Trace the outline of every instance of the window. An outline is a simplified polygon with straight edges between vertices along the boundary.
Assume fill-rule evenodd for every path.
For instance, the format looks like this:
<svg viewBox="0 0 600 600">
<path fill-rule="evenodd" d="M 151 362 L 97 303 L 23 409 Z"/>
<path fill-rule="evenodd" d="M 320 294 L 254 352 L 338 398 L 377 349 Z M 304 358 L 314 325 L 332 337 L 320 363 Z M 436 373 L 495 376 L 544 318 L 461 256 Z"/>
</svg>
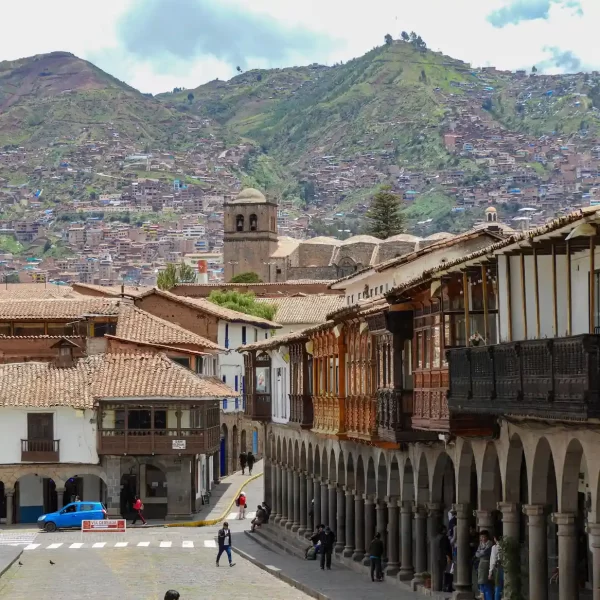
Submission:
<svg viewBox="0 0 600 600">
<path fill-rule="evenodd" d="M 256 392 L 259 394 L 270 394 L 270 367 L 256 367 Z"/>
<path fill-rule="evenodd" d="M 73 326 L 65 323 L 47 323 L 47 334 L 50 336 L 58 336 L 73 335 Z"/>
<path fill-rule="evenodd" d="M 258 329 L 256 328 L 254 328 L 254 342 L 257 342 L 258 340 Z"/>
<path fill-rule="evenodd" d="M 247 330 L 246 326 L 242 326 L 242 345 L 245 345 L 246 343 L 247 334 Z"/>
<path fill-rule="evenodd" d="M 139 429 L 151 429 L 151 411 L 146 409 L 147 410 L 139 410 L 130 410 L 128 413 L 128 429 L 136 430 Z"/>
<path fill-rule="evenodd" d="M 268 332 L 265 332 L 264 337 L 266 339 L 268 339 Z"/>
<path fill-rule="evenodd" d="M 235 375 L 234 380 L 234 389 L 235 391 L 239 391 L 239 376 L 237 375 Z"/>
<path fill-rule="evenodd" d="M 227 399 L 223 399 L 223 410 L 227 410 L 228 406 L 228 401 Z"/>
<path fill-rule="evenodd" d="M 190 369 L 190 358 L 186 357 L 170 357 L 172 361 L 185 367 L 189 369 Z"/>
<path fill-rule="evenodd" d="M 53 413 L 28 413 L 27 417 L 28 435 L 28 439 L 33 440 L 53 440 Z"/>
<path fill-rule="evenodd" d="M 223 383 L 226 383 L 226 375 L 223 375 L 222 378 Z"/>
<path fill-rule="evenodd" d="M 97 338 L 99 337 L 103 337 L 106 335 L 115 335 L 116 331 L 116 322 L 92 322 L 93 328 L 93 337 Z"/>
<path fill-rule="evenodd" d="M 236 231 L 240 232 L 244 230 L 244 216 L 240 214 L 239 213 L 236 217 Z"/>
<path fill-rule="evenodd" d="M 165 474 L 158 468 L 148 464 L 145 467 L 146 488 L 145 493 L 146 498 L 167 498 L 167 483 Z"/>
<path fill-rule="evenodd" d="M 79 505 L 79 510 L 82 511 L 92 511 L 96 509 L 96 505 L 91 503 L 83 503 Z"/>
<path fill-rule="evenodd" d="M 229 324 L 226 323 L 225 326 L 225 342 L 224 344 L 225 348 L 229 348 Z"/>
<path fill-rule="evenodd" d="M 252 231 L 256 231 L 257 229 L 257 215 L 255 214 L 251 214 L 249 219 L 250 225 L 250 230 Z"/>
<path fill-rule="evenodd" d="M 13 335 L 18 336 L 31 336 L 44 335 L 45 333 L 44 323 L 14 323 L 14 331 Z"/>
<path fill-rule="evenodd" d="M 0 335 L 6 336 L 10 336 L 11 334 L 11 324 L 9 323 L 0 323 Z"/>
<path fill-rule="evenodd" d="M 190 424 L 191 428 L 196 429 L 200 429 L 204 427 L 204 420 L 203 409 L 199 408 L 192 408 L 190 411 Z"/>
<path fill-rule="evenodd" d="M 235 398 L 235 410 L 238 410 L 239 408 L 239 398 Z"/>
<path fill-rule="evenodd" d="M 200 375 L 203 374 L 204 368 L 204 359 L 201 357 L 197 356 L 196 359 L 196 365 L 195 363 L 196 369 L 196 373 Z"/>
<path fill-rule="evenodd" d="M 348 295 L 347 300 L 347 304 L 349 307 L 350 303 L 350 298 Z"/>
</svg>

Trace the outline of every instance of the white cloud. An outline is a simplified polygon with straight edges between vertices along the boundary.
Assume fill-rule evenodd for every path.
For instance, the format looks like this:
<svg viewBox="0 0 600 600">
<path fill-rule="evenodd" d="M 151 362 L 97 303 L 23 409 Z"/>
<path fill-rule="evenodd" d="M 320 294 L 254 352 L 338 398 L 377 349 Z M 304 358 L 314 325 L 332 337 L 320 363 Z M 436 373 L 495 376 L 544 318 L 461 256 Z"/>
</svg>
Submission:
<svg viewBox="0 0 600 600">
<path fill-rule="evenodd" d="M 329 36 L 335 43 L 320 50 L 319 61 L 328 64 L 360 55 L 376 45 L 382 44 L 386 32 L 397 38 L 402 30 L 416 30 L 431 48 L 478 65 L 495 65 L 501 68 L 514 69 L 538 64 L 555 71 L 565 67 L 552 67 L 552 53 L 569 52 L 581 61 L 582 67 L 600 69 L 600 58 L 595 51 L 596 28 L 600 20 L 600 2 L 596 0 L 579 0 L 580 10 L 574 10 L 572 0 L 551 0 L 546 17 L 494 27 L 488 19 L 491 13 L 509 5 L 535 3 L 540 0 L 423 0 L 413 3 L 400 3 L 396 0 L 370 0 L 368 5 L 352 5 L 342 0 L 253 0 L 251 5 L 240 0 L 216 0 L 221 10 L 228 5 L 242 11 L 267 15 L 279 22 L 283 28 L 303 27 L 307 30 Z M 0 61 L 56 50 L 66 50 L 95 62 L 101 67 L 143 91 L 160 92 L 177 86 L 194 87 L 216 77 L 227 79 L 235 73 L 235 65 L 227 63 L 227 58 L 202 55 L 176 58 L 168 53 L 158 56 L 129 53 L 119 34 L 119 25 L 134 5 L 134 0 L 62 0 L 59 4 L 46 0 L 24 0 L 3 7 L 3 34 L 0 38 Z M 296 46 L 288 52 L 273 47 L 268 55 L 248 63 L 248 67 L 285 66 L 293 59 L 296 64 L 314 59 L 314 48 L 307 49 L 305 54 Z M 198 36 L 203 36 L 202 23 L 187 23 L 186 28 L 194 27 Z M 180 8 L 197 0 L 171 0 Z M 139 0 L 149 5 L 156 0 Z"/>
</svg>

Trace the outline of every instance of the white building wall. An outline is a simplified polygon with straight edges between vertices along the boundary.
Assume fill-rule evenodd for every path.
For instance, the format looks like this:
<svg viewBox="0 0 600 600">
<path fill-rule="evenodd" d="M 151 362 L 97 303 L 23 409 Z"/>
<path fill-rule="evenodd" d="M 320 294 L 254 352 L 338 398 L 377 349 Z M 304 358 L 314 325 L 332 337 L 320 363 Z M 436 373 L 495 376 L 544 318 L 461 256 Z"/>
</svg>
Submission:
<svg viewBox="0 0 600 600">
<path fill-rule="evenodd" d="M 289 362 L 286 361 L 286 355 L 282 355 L 278 350 L 273 350 L 271 356 L 272 418 L 273 422 L 284 424 L 289 422 L 290 414 L 290 401 L 289 397 L 290 391 L 290 373 Z"/>
</svg>

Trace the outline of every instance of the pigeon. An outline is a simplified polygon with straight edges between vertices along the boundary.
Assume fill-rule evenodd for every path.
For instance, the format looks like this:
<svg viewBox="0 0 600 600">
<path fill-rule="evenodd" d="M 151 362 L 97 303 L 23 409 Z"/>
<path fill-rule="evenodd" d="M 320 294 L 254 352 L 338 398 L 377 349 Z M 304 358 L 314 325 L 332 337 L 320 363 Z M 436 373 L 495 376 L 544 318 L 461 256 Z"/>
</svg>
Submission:
<svg viewBox="0 0 600 600">
<path fill-rule="evenodd" d="M 19 566 L 23 566 L 23 564 L 20 560 L 18 563 Z"/>
<path fill-rule="evenodd" d="M 51 560 L 49 560 L 50 565 L 56 565 L 54 564 L 56 563 Z"/>
</svg>

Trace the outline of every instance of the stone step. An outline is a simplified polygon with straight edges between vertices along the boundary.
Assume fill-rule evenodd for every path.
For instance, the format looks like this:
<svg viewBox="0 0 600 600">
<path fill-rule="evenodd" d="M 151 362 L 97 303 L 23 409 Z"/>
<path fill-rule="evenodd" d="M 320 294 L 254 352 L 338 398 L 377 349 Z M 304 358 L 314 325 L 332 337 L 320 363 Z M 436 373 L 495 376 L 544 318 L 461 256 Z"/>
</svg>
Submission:
<svg viewBox="0 0 600 600">
<path fill-rule="evenodd" d="M 289 534 L 283 531 L 276 525 L 265 525 L 256 529 L 254 533 L 245 532 L 250 536 L 254 538 L 260 544 L 267 548 L 272 549 L 274 545 L 287 553 L 298 558 L 304 559 L 306 548 L 310 545 L 310 541 L 299 538 L 294 534 Z"/>
</svg>

